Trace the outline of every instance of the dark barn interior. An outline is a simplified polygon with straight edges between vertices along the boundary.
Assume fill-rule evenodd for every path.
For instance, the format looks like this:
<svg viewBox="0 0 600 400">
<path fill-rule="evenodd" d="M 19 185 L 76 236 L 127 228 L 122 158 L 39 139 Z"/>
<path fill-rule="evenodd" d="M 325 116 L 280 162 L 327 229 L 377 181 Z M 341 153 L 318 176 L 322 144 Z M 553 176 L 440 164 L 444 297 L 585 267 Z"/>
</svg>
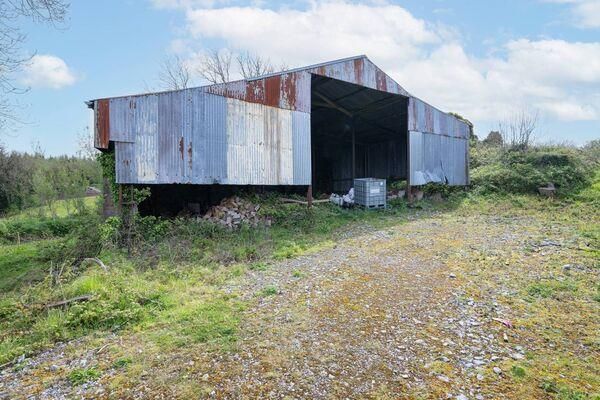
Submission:
<svg viewBox="0 0 600 400">
<path fill-rule="evenodd" d="M 353 178 L 368 177 L 390 179 L 406 179 L 407 164 L 408 108 L 408 97 L 389 93 L 318 75 L 313 75 L 311 85 L 311 131 L 313 192 L 318 193 L 345 192 L 353 186 Z"/>
</svg>

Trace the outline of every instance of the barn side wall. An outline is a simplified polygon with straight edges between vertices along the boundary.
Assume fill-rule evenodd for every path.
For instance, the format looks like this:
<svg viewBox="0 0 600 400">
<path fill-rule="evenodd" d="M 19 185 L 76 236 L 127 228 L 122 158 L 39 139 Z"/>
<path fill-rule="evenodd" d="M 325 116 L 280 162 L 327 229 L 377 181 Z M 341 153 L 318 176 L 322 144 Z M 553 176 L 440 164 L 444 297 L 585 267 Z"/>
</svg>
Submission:
<svg viewBox="0 0 600 400">
<path fill-rule="evenodd" d="M 109 104 L 110 138 L 115 143 L 116 171 L 117 182 L 131 184 L 168 184 L 173 183 L 247 185 L 309 185 L 311 180 L 310 157 L 310 114 L 249 102 L 208 93 L 200 89 L 190 89 L 182 91 L 111 99 Z"/>
<path fill-rule="evenodd" d="M 409 100 L 408 113 L 410 164 L 410 185 L 422 185 L 430 182 L 445 183 L 452 185 L 467 185 L 469 181 L 468 172 L 468 152 L 469 126 L 455 117 L 440 111 L 417 98 L 411 97 Z"/>
</svg>

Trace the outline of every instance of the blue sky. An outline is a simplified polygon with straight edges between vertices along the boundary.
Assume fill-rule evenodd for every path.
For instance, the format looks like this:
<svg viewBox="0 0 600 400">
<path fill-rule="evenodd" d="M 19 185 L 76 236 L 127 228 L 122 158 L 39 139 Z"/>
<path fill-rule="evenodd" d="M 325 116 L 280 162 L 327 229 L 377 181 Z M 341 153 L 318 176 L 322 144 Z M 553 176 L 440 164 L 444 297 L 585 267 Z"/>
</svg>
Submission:
<svg viewBox="0 0 600 400">
<path fill-rule="evenodd" d="M 158 75 L 161 63 L 166 57 L 178 55 L 192 68 L 196 67 L 206 48 L 227 48 L 233 52 L 248 51 L 270 58 L 276 65 L 283 62 L 292 67 L 365 53 L 410 92 L 447 111 L 459 112 L 475 122 L 476 132 L 480 137 L 518 111 L 539 112 L 540 118 L 539 141 L 568 141 L 578 144 L 600 137 L 600 0 L 553 0 L 485 1 L 447 0 L 286 2 L 215 0 L 107 0 L 100 2 L 73 0 L 68 22 L 59 28 L 26 23 L 22 25 L 29 36 L 23 51 L 37 54 L 32 63 L 16 79 L 31 91 L 19 97 L 21 117 L 29 123 L 17 125 L 0 138 L 10 149 L 28 151 L 36 141 L 48 154 L 73 154 L 78 150 L 77 135 L 90 125 L 90 115 L 83 102 L 88 99 L 142 92 L 149 88 L 159 89 Z M 202 80 L 196 76 L 195 84 L 203 84 Z"/>
</svg>

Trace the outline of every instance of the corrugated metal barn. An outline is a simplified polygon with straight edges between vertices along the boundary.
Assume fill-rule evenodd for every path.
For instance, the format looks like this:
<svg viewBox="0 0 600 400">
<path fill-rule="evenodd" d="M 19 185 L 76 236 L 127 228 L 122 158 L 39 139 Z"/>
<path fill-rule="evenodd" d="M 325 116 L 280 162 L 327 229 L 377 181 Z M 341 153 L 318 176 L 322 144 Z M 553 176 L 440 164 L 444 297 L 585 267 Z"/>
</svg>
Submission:
<svg viewBox="0 0 600 400">
<path fill-rule="evenodd" d="M 309 186 L 320 192 L 345 191 L 350 188 L 354 177 L 370 177 L 407 180 L 409 186 L 438 181 L 452 185 L 466 185 L 468 181 L 468 148 L 469 126 L 464 122 L 435 108 L 410 94 L 363 55 L 244 80 L 174 91 L 93 100 L 87 103 L 95 113 L 95 147 L 101 150 L 115 150 L 116 180 L 121 184 L 166 185 L 180 184 L 203 185 Z"/>
</svg>

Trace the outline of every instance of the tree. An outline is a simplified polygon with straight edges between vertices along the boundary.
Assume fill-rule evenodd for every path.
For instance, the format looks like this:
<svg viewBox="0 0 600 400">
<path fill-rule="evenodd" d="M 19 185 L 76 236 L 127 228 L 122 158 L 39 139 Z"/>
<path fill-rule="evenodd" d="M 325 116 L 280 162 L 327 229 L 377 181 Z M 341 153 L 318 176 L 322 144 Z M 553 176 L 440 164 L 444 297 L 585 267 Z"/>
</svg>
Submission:
<svg viewBox="0 0 600 400">
<path fill-rule="evenodd" d="M 236 59 L 240 73 L 244 79 L 248 79 L 256 77 L 275 72 L 273 65 L 271 64 L 269 60 L 256 55 L 246 52 L 238 55 Z"/>
<path fill-rule="evenodd" d="M 198 68 L 198 72 L 203 79 L 213 84 L 230 82 L 230 75 L 232 56 L 231 52 L 227 50 L 218 51 L 214 49 L 207 52 L 201 60 Z"/>
<path fill-rule="evenodd" d="M 17 86 L 14 80 L 14 75 L 30 58 L 21 54 L 21 47 L 27 37 L 17 25 L 19 18 L 26 18 L 35 22 L 56 24 L 64 21 L 69 4 L 63 0 L 0 0 L 0 130 L 10 121 L 19 121 L 14 112 L 16 107 L 10 98 L 13 94 L 23 94 L 26 90 Z"/>
<path fill-rule="evenodd" d="M 503 138 L 500 132 L 496 131 L 490 131 L 486 138 L 483 141 L 483 143 L 490 146 L 499 147 L 503 146 Z"/>
<path fill-rule="evenodd" d="M 499 131 L 502 136 L 504 144 L 515 150 L 527 150 L 533 140 L 535 131 L 537 127 L 539 119 L 539 111 L 532 112 L 524 110 L 521 110 L 499 124 Z"/>
<path fill-rule="evenodd" d="M 205 80 L 212 84 L 225 83 L 230 81 L 230 77 L 232 73 L 237 72 L 244 79 L 249 79 L 271 73 L 276 72 L 276 69 L 268 58 L 264 58 L 249 52 L 241 53 L 235 57 L 237 71 L 232 71 L 232 63 L 233 53 L 225 49 L 220 51 L 214 49 L 207 52 L 200 60 L 198 71 L 199 75 Z M 282 65 L 279 70 L 284 71 L 288 69 L 287 65 Z"/>
<path fill-rule="evenodd" d="M 178 56 L 174 56 L 165 60 L 162 65 L 159 74 L 159 81 L 164 88 L 171 90 L 188 89 L 191 79 L 191 72 L 188 64 Z"/>
</svg>

